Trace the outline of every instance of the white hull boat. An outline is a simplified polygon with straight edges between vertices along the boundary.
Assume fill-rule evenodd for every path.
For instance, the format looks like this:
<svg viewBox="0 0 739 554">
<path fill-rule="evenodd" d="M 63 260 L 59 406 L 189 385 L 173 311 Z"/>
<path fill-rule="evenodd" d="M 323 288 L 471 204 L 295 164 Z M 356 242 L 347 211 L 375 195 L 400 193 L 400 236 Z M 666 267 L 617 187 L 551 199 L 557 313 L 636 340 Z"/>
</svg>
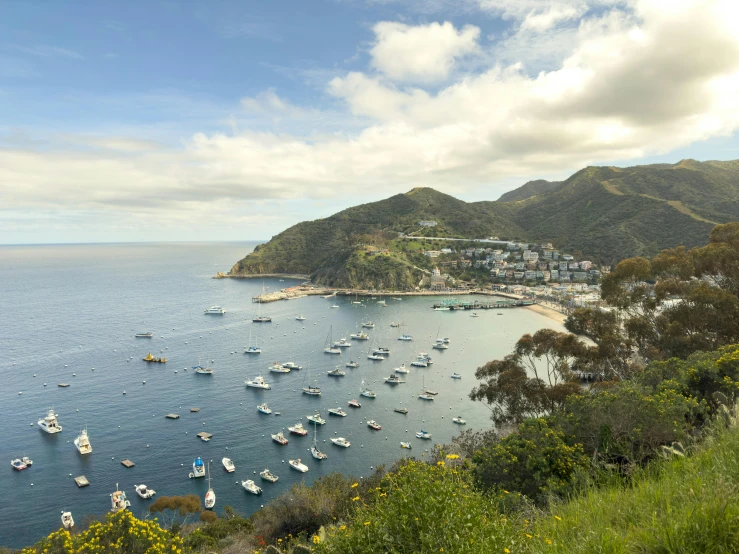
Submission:
<svg viewBox="0 0 739 554">
<path fill-rule="evenodd" d="M 60 433 L 62 430 L 62 426 L 57 422 L 58 414 L 54 413 L 53 409 L 50 409 L 47 415 L 42 419 L 38 420 L 37 424 L 39 425 L 40 429 L 47 433 L 52 434 Z"/>
<path fill-rule="evenodd" d="M 89 454 L 93 451 L 89 440 L 88 434 L 86 429 L 83 429 L 80 435 L 73 440 L 74 444 L 77 449 L 81 455 Z"/>
<path fill-rule="evenodd" d="M 223 464 L 225 470 L 229 473 L 231 473 L 235 471 L 235 465 L 231 459 L 226 457 L 225 456 L 222 460 L 222 464 Z"/>
<path fill-rule="evenodd" d="M 210 315 L 222 315 L 226 313 L 226 310 L 220 306 L 213 306 L 208 309 L 206 309 L 204 313 Z"/>
<path fill-rule="evenodd" d="M 262 489 L 258 486 L 257 486 L 253 480 L 246 480 L 242 482 L 242 487 L 248 492 L 255 495 L 262 495 Z"/>
<path fill-rule="evenodd" d="M 466 422 L 461 416 L 457 416 L 452 419 L 453 422 L 460 425 L 465 425 L 466 423 Z"/>
<path fill-rule="evenodd" d="M 127 500 L 125 492 L 120 490 L 116 490 L 115 492 L 110 494 L 111 500 L 111 512 L 115 513 L 126 509 L 130 506 L 130 502 L 131 501 Z M 116 484 L 116 488 L 118 489 L 118 484 Z"/>
<path fill-rule="evenodd" d="M 348 448 L 351 444 L 349 441 L 342 437 L 335 437 L 337 438 L 332 438 L 330 439 L 333 444 L 341 447 Z"/>
<path fill-rule="evenodd" d="M 202 460 L 199 456 L 194 461 L 192 466 L 193 470 L 189 475 L 190 478 L 201 478 L 206 476 L 206 469 Z"/>
<path fill-rule="evenodd" d="M 307 472 L 309 468 L 304 464 L 301 461 L 301 459 L 297 459 L 293 460 L 289 460 L 289 465 L 294 469 L 300 472 Z"/>
<path fill-rule="evenodd" d="M 148 488 L 144 483 L 139 485 L 134 485 L 135 491 L 142 499 L 149 499 L 153 497 L 157 492 L 153 489 Z"/>
<path fill-rule="evenodd" d="M 264 403 L 257 406 L 257 410 L 260 412 L 268 415 L 272 413 L 272 411 L 268 406 L 266 403 Z"/>
<path fill-rule="evenodd" d="M 73 528 L 75 524 L 72 516 L 71 512 L 61 511 L 61 520 L 63 528 L 67 530 Z"/>
<path fill-rule="evenodd" d="M 244 382 L 247 387 L 256 388 L 267 390 L 271 389 L 271 385 L 264 381 L 263 376 L 259 375 L 252 379 L 248 379 Z"/>
<path fill-rule="evenodd" d="M 275 483 L 279 478 L 275 475 L 270 472 L 267 468 L 261 472 L 260 473 L 261 478 L 272 483 Z"/>
</svg>

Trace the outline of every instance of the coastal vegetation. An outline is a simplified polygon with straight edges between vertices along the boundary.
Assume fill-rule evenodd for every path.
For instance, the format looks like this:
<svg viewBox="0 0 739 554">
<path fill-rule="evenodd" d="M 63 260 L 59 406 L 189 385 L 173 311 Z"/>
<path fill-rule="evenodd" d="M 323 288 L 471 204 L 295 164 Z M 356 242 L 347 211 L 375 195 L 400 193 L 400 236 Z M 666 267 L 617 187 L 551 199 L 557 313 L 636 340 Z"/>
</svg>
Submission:
<svg viewBox="0 0 739 554">
<path fill-rule="evenodd" d="M 482 239 L 496 236 L 502 239 L 552 243 L 556 248 L 577 252 L 601 265 L 611 265 L 630 256 L 654 256 L 666 248 L 701 246 L 713 225 L 739 219 L 739 161 L 721 162 L 702 162 L 684 160 L 676 164 L 660 164 L 627 168 L 605 167 L 587 167 L 561 182 L 532 181 L 498 200 L 468 203 L 429 188 L 419 188 L 380 201 L 349 208 L 324 219 L 300 223 L 282 232 L 235 264 L 230 272 L 231 277 L 279 273 L 309 275 L 318 284 L 352 288 L 370 288 L 406 289 L 415 287 L 432 267 L 408 242 L 433 237 L 464 239 Z M 400 234 L 411 239 L 398 240 Z M 434 222 L 430 227 L 419 222 Z"/>
</svg>

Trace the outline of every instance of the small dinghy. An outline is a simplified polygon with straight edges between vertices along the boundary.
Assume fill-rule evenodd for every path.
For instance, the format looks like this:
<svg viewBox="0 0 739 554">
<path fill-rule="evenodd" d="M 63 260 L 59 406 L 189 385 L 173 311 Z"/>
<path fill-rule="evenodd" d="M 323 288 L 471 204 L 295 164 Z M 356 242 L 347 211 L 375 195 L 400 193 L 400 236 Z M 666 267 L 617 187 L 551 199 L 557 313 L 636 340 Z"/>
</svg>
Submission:
<svg viewBox="0 0 739 554">
<path fill-rule="evenodd" d="M 135 485 L 135 492 L 143 499 L 149 499 L 155 495 L 156 491 L 152 489 L 147 488 L 146 484 L 141 484 L 139 485 Z"/>
</svg>

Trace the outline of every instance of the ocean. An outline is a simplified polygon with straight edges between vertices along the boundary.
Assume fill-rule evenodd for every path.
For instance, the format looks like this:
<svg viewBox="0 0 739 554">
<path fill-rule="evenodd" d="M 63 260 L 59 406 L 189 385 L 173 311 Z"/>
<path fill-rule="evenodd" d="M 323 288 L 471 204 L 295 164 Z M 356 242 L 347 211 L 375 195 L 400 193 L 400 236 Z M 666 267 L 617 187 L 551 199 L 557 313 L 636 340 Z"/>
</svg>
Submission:
<svg viewBox="0 0 739 554">
<path fill-rule="evenodd" d="M 144 483 L 161 495 L 206 494 L 207 480 L 188 478 L 195 457 L 211 462 L 212 485 L 217 497 L 216 512 L 229 505 L 242 514 L 252 513 L 296 483 L 338 471 L 360 477 L 403 456 L 423 457 L 434 444 L 448 442 L 463 429 L 489 429 L 489 409 L 468 399 L 477 366 L 507 354 L 521 335 L 544 327 L 563 330 L 557 322 L 524 308 L 482 311 L 476 319 L 467 312 L 438 312 L 430 309 L 435 298 L 386 299 L 387 308 L 368 298 L 359 307 L 351 297 L 310 297 L 261 305 L 262 313 L 273 317 L 273 323 L 251 323 L 258 306 L 251 297 L 297 283 L 275 279 L 211 279 L 218 271 L 227 271 L 257 243 L 222 243 L 103 244 L 0 247 L 0 419 L 5 422 L 0 452 L 5 468 L 0 475 L 0 545 L 16 548 L 31 544 L 60 526 L 60 512 L 70 510 L 79 526 L 90 515 L 100 516 L 110 509 L 110 493 L 118 487 L 126 492 L 134 515 L 144 516 L 151 501 L 138 498 L 133 485 Z M 368 341 L 355 341 L 339 357 L 322 351 L 330 330 L 334 341 L 355 332 L 366 319 L 376 323 Z M 426 368 L 413 367 L 405 382 L 391 387 L 382 381 L 402 362 L 408 366 L 421 350 L 430 353 L 435 363 Z M 329 459 L 318 462 L 309 453 L 313 432 L 305 417 L 319 410 L 327 423 L 317 428 L 317 441 Z M 64 431 L 48 436 L 36 424 L 53 407 Z M 86 427 L 94 450 L 87 456 L 79 455 L 72 441 Z M 305 369 L 287 374 L 269 373 L 273 361 L 293 361 Z M 369 345 L 390 347 L 389 359 L 378 362 L 366 359 Z M 262 374 L 272 386 L 271 390 L 246 389 L 244 379 Z M 17 473 L 8 462 L 23 455 L 33 459 L 33 467 Z M 252 478 L 265 492 L 259 497 L 246 493 L 239 483 Z M 318 398 L 301 394 L 301 387 L 316 380 L 324 393 Z M 299 421 L 312 431 L 308 437 L 288 435 L 287 428 Z M 303 475 L 290 468 L 287 461 L 299 457 L 311 469 Z M 259 356 L 243 354 L 251 334 L 263 351 Z M 391 322 L 404 323 L 403 331 L 415 339 L 410 342 L 399 341 Z M 280 478 L 274 485 L 261 480 L 257 474 L 267 467 Z M 417 399 L 423 386 L 439 392 L 433 402 Z M 437 335 L 450 338 L 448 351 L 432 350 Z M 332 445 L 328 438 L 341 435 L 353 443 L 346 449 Z M 141 359 L 148 353 L 168 358 L 165 364 L 148 364 Z M 281 447 L 269 437 L 282 429 L 290 443 Z M 363 382 L 377 393 L 376 400 L 358 396 Z M 260 414 L 255 407 L 264 401 L 281 416 Z M 226 474 L 220 460 L 229 456 L 236 465 L 235 473 Z M 204 310 L 218 304 L 228 311 L 223 315 L 204 315 Z M 327 409 L 339 405 L 349 414 L 345 417 L 328 416 Z M 194 374 L 193 365 L 213 367 L 212 376 Z M 86 475 L 91 485 L 78 489 L 72 477 Z M 344 378 L 326 376 L 339 363 L 347 374 Z M 414 438 L 416 430 L 432 432 L 432 442 Z M 374 418 L 383 430 L 373 432 L 365 423 Z M 136 339 L 134 333 L 152 331 L 153 339 Z M 343 367 L 350 358 L 361 364 L 357 370 Z M 208 443 L 196 437 L 202 430 L 213 435 Z M 363 404 L 358 410 L 346 406 L 353 397 Z M 409 409 L 407 416 L 392 411 L 399 405 Z M 400 449 L 400 441 L 411 441 L 413 450 Z M 463 416 L 466 426 L 452 423 L 453 416 Z M 121 466 L 122 459 L 133 460 L 135 468 Z M 167 413 L 179 413 L 179 420 L 165 419 Z M 463 378 L 451 380 L 453 371 Z"/>
</svg>

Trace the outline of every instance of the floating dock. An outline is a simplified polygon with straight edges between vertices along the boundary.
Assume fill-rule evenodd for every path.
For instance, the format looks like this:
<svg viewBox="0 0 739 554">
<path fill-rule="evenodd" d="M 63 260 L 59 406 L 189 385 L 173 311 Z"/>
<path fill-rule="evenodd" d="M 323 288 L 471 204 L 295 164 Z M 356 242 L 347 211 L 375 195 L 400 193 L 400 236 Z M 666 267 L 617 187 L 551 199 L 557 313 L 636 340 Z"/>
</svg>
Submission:
<svg viewBox="0 0 739 554">
<path fill-rule="evenodd" d="M 211 433 L 205 432 L 201 432 L 196 435 L 199 437 L 199 438 L 209 440 L 211 439 L 213 435 Z"/>
<path fill-rule="evenodd" d="M 122 465 L 128 468 L 134 467 L 135 465 L 135 463 L 128 459 L 125 459 L 121 461 L 121 463 Z"/>
<path fill-rule="evenodd" d="M 179 419 L 179 414 L 171 413 L 169 415 L 168 413 L 165 417 L 169 419 Z"/>
<path fill-rule="evenodd" d="M 74 478 L 74 480 L 78 487 L 81 488 L 89 485 L 90 484 L 87 478 L 83 475 L 84 476 L 79 476 Z"/>
<path fill-rule="evenodd" d="M 191 409 L 190 407 L 190 412 L 199 412 L 200 410 L 200 408 L 196 407 L 192 407 Z"/>
<path fill-rule="evenodd" d="M 71 386 L 67 383 L 60 383 L 59 382 L 58 387 L 65 388 Z"/>
</svg>

